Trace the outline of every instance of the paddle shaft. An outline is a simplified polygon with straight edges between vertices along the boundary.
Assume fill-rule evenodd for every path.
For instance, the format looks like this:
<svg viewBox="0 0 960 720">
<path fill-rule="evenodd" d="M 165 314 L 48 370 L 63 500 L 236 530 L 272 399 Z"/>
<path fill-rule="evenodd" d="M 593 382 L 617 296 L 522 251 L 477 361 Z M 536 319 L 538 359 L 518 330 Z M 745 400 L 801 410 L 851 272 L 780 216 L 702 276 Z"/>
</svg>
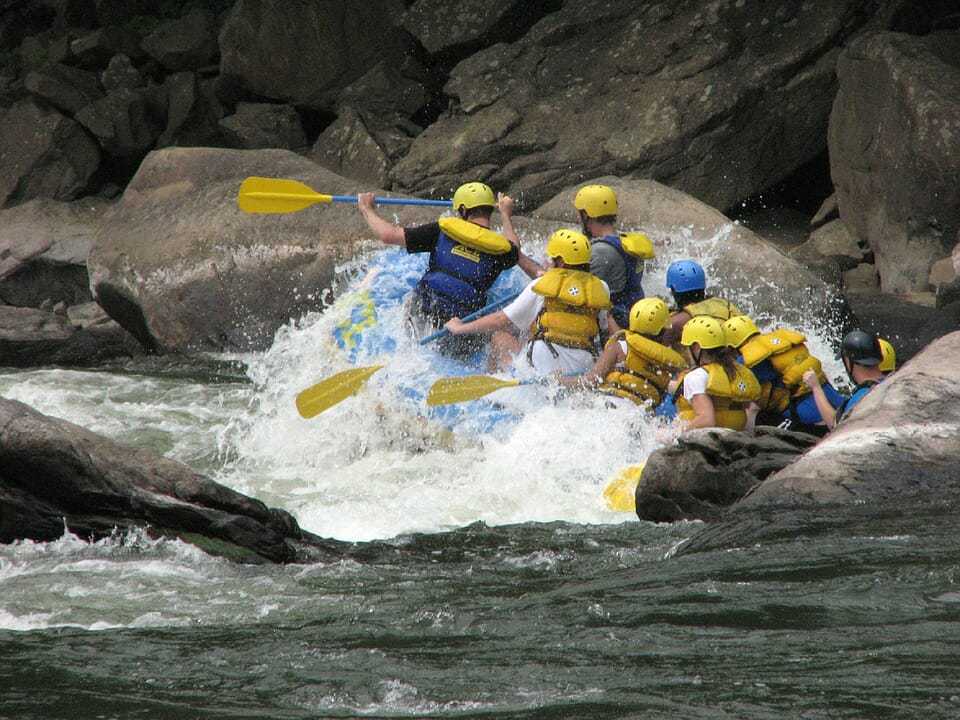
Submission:
<svg viewBox="0 0 960 720">
<path fill-rule="evenodd" d="M 505 306 L 517 298 L 520 293 L 518 292 L 496 301 L 462 318 L 462 322 L 468 322 L 498 310 Z M 449 332 L 445 327 L 421 339 L 418 343 L 422 346 L 449 334 Z"/>
<path fill-rule="evenodd" d="M 437 200 L 431 199 L 409 198 L 375 197 L 373 202 L 378 205 L 404 205 L 427 206 L 437 206 L 452 207 L 452 200 Z M 330 195 L 331 202 L 355 204 L 358 202 L 356 195 Z"/>
</svg>

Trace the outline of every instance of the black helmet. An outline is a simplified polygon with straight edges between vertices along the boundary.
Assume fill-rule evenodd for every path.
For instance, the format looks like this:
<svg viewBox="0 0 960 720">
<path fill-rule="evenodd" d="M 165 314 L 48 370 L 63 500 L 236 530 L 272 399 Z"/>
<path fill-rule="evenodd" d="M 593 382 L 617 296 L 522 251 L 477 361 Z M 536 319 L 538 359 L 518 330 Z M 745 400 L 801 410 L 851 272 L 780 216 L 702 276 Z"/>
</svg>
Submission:
<svg viewBox="0 0 960 720">
<path fill-rule="evenodd" d="M 842 357 L 849 358 L 851 362 L 864 366 L 875 366 L 880 364 L 882 360 L 882 351 L 877 336 L 858 329 L 850 332 L 844 337 L 841 346 Z"/>
</svg>

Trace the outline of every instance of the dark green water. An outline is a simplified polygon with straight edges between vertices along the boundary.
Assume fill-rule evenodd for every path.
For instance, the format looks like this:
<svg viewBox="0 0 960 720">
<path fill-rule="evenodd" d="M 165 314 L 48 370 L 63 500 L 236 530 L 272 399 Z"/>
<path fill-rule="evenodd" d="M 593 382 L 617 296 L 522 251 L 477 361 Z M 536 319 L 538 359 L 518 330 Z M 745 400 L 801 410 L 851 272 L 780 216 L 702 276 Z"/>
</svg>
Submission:
<svg viewBox="0 0 960 720">
<path fill-rule="evenodd" d="M 673 554 L 671 548 L 704 527 L 696 524 L 664 526 L 636 523 L 614 526 L 532 524 L 494 528 L 477 525 L 456 532 L 405 537 L 386 543 L 359 544 L 344 562 L 312 567 L 236 567 L 180 545 L 129 538 L 90 546 L 68 539 L 46 546 L 19 546 L 0 549 L 0 606 L 24 627 L 0 632 L 0 716 L 12 718 L 304 718 L 343 717 L 570 718 L 960 718 L 960 594 L 955 523 L 947 511 L 894 520 L 859 520 L 855 526 L 694 554 Z"/>
</svg>

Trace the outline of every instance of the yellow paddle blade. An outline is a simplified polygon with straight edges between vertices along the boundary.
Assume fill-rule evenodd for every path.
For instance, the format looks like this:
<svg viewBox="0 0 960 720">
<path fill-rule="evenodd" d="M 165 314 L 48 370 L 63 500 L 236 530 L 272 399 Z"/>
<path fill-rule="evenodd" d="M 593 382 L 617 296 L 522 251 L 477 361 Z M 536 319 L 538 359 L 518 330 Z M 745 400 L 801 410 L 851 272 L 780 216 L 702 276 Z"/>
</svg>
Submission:
<svg viewBox="0 0 960 720">
<path fill-rule="evenodd" d="M 384 366 L 377 365 L 350 369 L 336 374 L 314 385 L 299 393 L 296 398 L 296 404 L 299 414 L 306 419 L 312 418 L 349 397 L 357 393 L 360 389 L 373 374 Z"/>
<path fill-rule="evenodd" d="M 303 183 L 294 180 L 257 177 L 248 177 L 241 185 L 237 200 L 240 210 L 249 213 L 290 213 L 299 211 L 317 203 L 330 203 L 332 196 L 320 194 Z"/>
<path fill-rule="evenodd" d="M 504 380 L 489 376 L 475 375 L 457 377 L 441 378 L 432 385 L 427 396 L 427 405 L 434 406 L 452 404 L 478 399 L 499 389 L 521 385 L 519 380 Z"/>
<path fill-rule="evenodd" d="M 621 512 L 636 512 L 635 495 L 645 464 L 641 464 L 628 466 L 620 470 L 617 476 L 609 482 L 602 492 L 610 510 Z"/>
</svg>

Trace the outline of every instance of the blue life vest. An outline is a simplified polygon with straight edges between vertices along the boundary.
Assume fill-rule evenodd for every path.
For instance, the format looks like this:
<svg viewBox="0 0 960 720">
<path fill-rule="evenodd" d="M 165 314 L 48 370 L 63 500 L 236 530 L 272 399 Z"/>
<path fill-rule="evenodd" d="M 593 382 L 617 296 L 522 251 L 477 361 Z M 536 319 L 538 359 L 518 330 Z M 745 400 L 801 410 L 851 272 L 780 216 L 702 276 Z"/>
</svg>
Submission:
<svg viewBox="0 0 960 720">
<path fill-rule="evenodd" d="M 486 302 L 486 293 L 496 280 L 504 267 L 502 259 L 456 242 L 441 231 L 434 249 L 430 254 L 428 269 L 418 284 L 423 310 L 445 321 L 453 317 L 463 317 L 483 307 Z"/>
<path fill-rule="evenodd" d="M 837 409 L 837 421 L 838 423 L 845 419 L 850 413 L 856 404 L 858 404 L 879 382 L 871 380 L 857 386 L 851 396 L 845 399 L 841 405 Z"/>
<path fill-rule="evenodd" d="M 614 319 L 621 328 L 629 328 L 629 312 L 635 302 L 644 298 L 645 294 L 641 285 L 643 270 L 642 260 L 628 253 L 624 250 L 621 238 L 617 235 L 608 235 L 593 240 L 594 243 L 606 243 L 616 250 L 624 263 L 626 276 L 625 286 L 619 291 L 611 294 L 612 309 L 611 313 Z"/>
</svg>

